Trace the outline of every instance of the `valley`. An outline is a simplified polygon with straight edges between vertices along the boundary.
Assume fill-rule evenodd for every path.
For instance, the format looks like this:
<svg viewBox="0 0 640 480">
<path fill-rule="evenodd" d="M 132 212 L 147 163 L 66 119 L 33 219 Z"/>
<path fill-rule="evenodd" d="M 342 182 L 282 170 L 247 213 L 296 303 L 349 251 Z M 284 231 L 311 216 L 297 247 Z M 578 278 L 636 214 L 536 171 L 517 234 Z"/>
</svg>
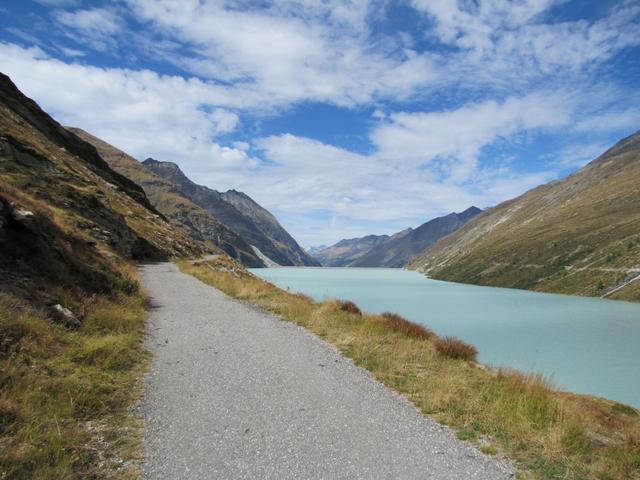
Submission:
<svg viewBox="0 0 640 480">
<path fill-rule="evenodd" d="M 630 300 L 639 300 L 638 193 L 639 133 L 629 137 L 574 174 L 484 211 L 472 206 L 395 234 L 347 239 L 309 255 L 272 214 L 244 193 L 233 189 L 222 192 L 192 182 L 176 163 L 148 158 L 142 162 L 79 128 L 64 128 L 2 74 L 0 86 L 0 363 L 1 473 L 9 478 L 159 478 L 166 467 L 216 469 L 206 458 L 218 458 L 230 476 L 272 468 L 288 472 L 286 460 L 254 455 L 243 471 L 233 460 L 240 450 L 254 451 L 261 442 L 256 429 L 282 439 L 282 450 L 296 447 L 287 419 L 319 433 L 327 456 L 334 440 L 356 441 L 363 461 L 358 470 L 381 461 L 376 471 L 396 472 L 393 459 L 404 458 L 414 472 L 434 467 L 442 478 L 460 478 L 470 468 L 481 478 L 509 478 L 515 469 L 540 478 L 631 478 L 638 473 L 638 392 L 633 386 L 636 370 L 637 304 L 527 292 L 523 289 Z M 316 397 L 351 411 L 352 432 L 372 414 L 376 425 L 356 436 L 333 431 L 341 415 L 324 411 L 321 425 L 307 418 L 322 411 Z M 402 426 L 410 433 L 398 440 L 411 455 L 382 453 L 367 439 L 384 437 L 392 415 L 406 416 Z M 296 471 L 313 472 L 325 461 L 300 450 Z M 199 450 L 166 448 L 187 433 L 208 446 Z M 346 357 L 375 375 L 378 383 L 351 364 L 346 384 L 342 368 L 327 368 L 327 358 L 342 365 Z M 212 439 L 219 413 L 238 432 Z M 374 401 L 363 418 L 355 414 L 365 397 L 370 401 L 380 392 L 389 409 Z M 203 452 L 232 438 L 234 447 L 220 457 Z M 426 446 L 443 444 L 451 470 Z M 403 393 L 425 416 L 398 400 L 388 389 Z M 142 397 L 147 412 L 143 422 L 133 411 Z M 281 336 L 293 323 L 305 328 L 292 336 Z M 309 377 L 329 387 L 307 391 Z M 200 385 L 202 397 L 181 398 Z M 182 415 L 183 404 L 192 405 L 199 413 Z M 348 456 L 336 461 L 334 473 L 343 469 Z M 470 283 L 521 289 L 487 289 Z M 318 361 L 313 352 L 332 352 Z M 316 268 L 320 263 L 350 268 Z M 157 423 L 163 411 L 175 412 Z M 194 422 L 211 428 L 193 429 Z M 451 432 L 433 421 L 449 424 Z M 406 442 L 413 435 L 421 444 Z"/>
</svg>

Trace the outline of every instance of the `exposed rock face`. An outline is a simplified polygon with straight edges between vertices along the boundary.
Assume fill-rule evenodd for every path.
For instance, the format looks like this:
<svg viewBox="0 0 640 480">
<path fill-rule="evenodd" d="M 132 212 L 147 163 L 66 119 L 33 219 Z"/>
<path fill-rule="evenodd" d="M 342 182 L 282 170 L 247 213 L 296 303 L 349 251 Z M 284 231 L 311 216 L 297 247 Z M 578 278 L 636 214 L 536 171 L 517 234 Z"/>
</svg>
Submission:
<svg viewBox="0 0 640 480">
<path fill-rule="evenodd" d="M 351 264 L 355 267 L 384 267 L 399 268 L 405 266 L 411 258 L 443 237 L 457 230 L 472 218 L 482 211 L 476 207 L 471 207 L 460 213 L 452 213 L 443 217 L 439 217 L 429 221 L 415 229 L 409 229 L 394 235 Z"/>
<path fill-rule="evenodd" d="M 24 121 L 28 122 L 31 126 L 50 141 L 71 154 L 81 158 L 86 166 L 112 184 L 120 188 L 137 201 L 149 209 L 153 210 L 142 189 L 128 178 L 112 170 L 100 156 L 94 147 L 63 127 L 39 107 L 36 102 L 22 94 L 8 77 L 0 72 L 0 102 Z M 44 159 L 35 159 L 37 163 Z"/>
<path fill-rule="evenodd" d="M 621 141 L 598 158 L 567 178 L 538 187 L 482 213 L 452 235 L 447 236 L 411 261 L 411 267 L 425 272 L 435 278 L 472 283 L 588 295 L 602 295 L 638 275 L 640 266 L 640 131 Z M 635 281 L 614 293 L 615 298 L 640 299 L 640 282 Z"/>
<path fill-rule="evenodd" d="M 204 186 L 197 185 L 188 178 L 184 174 L 177 165 L 171 162 L 162 162 L 152 159 L 147 159 L 142 163 L 151 171 L 176 185 L 192 201 L 210 213 L 231 229 L 239 234 L 247 243 L 256 247 L 267 257 L 282 266 L 298 265 L 319 266 L 318 262 L 306 253 L 278 222 L 273 215 L 259 205 L 244 193 L 232 190 L 222 193 Z"/>
<path fill-rule="evenodd" d="M 228 227 L 212 214 L 195 203 L 184 193 L 179 185 L 155 173 L 149 168 L 124 152 L 80 129 L 69 128 L 81 138 L 95 146 L 100 154 L 114 170 L 134 180 L 141 186 L 153 205 L 177 228 L 181 229 L 212 252 L 223 252 L 249 267 L 261 267 L 265 266 L 263 261 L 240 235 Z"/>
<path fill-rule="evenodd" d="M 87 292 L 108 292 L 123 279 L 114 264 L 119 259 L 163 259 L 168 257 L 199 254 L 203 250 L 185 234 L 172 228 L 153 208 L 140 187 L 111 169 L 93 147 L 62 127 L 19 91 L 9 78 L 0 74 L 0 290 L 29 300 L 41 305 L 53 305 L 48 296 L 60 289 L 79 286 Z"/>
<path fill-rule="evenodd" d="M 459 228 L 482 211 L 474 206 L 461 213 L 452 213 L 446 216 L 437 218 L 425 223 L 416 229 L 408 228 L 391 236 L 384 235 L 380 236 L 371 235 L 360 238 L 342 240 L 335 245 L 316 253 L 315 256 L 326 266 L 371 267 L 380 267 L 399 268 L 405 266 L 412 257 L 444 236 Z"/>
</svg>

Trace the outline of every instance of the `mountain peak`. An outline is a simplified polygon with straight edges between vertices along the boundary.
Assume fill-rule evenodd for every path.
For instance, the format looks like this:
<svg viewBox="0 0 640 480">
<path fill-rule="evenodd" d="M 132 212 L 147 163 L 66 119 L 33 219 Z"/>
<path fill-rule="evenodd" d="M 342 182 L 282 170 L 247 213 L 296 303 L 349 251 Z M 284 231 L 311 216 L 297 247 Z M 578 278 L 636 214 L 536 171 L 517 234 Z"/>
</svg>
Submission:
<svg viewBox="0 0 640 480">
<path fill-rule="evenodd" d="M 461 212 L 456 214 L 457 217 L 463 220 L 466 220 L 471 218 L 477 215 L 483 211 L 479 208 L 474 206 L 472 206 Z"/>
<path fill-rule="evenodd" d="M 151 157 L 145 159 L 142 163 L 147 166 L 161 166 L 164 168 L 168 168 L 173 169 L 182 173 L 181 169 L 180 168 L 176 163 L 168 161 L 160 161 L 155 159 Z"/>
</svg>

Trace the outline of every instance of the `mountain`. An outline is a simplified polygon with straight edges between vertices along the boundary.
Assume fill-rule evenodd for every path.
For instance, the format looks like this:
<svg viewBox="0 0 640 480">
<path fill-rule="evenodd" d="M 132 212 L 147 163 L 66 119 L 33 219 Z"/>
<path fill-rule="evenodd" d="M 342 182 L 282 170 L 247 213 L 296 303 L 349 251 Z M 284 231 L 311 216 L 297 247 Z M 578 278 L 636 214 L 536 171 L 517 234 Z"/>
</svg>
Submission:
<svg viewBox="0 0 640 480">
<path fill-rule="evenodd" d="M 313 255 L 325 266 L 334 267 L 382 267 L 399 268 L 404 266 L 415 255 L 434 243 L 439 239 L 459 228 L 481 211 L 475 207 L 471 207 L 460 213 L 452 213 L 446 216 L 434 219 L 414 229 L 408 228 L 392 235 L 369 235 L 364 237 L 342 240 L 334 245 L 317 252 Z"/>
<path fill-rule="evenodd" d="M 208 212 L 238 234 L 255 249 L 258 256 L 265 256 L 273 263 L 284 266 L 300 265 L 319 266 L 318 262 L 305 252 L 280 224 L 273 215 L 259 205 L 244 193 L 232 190 L 222 193 L 204 186 L 198 185 L 187 178 L 177 165 L 171 162 L 161 162 L 150 158 L 142 162 L 150 171 L 174 184 L 194 203 Z"/>
<path fill-rule="evenodd" d="M 207 249 L 213 252 L 223 252 L 249 267 L 264 267 L 265 263 L 239 234 L 229 228 L 213 215 L 195 203 L 183 193 L 178 185 L 156 174 L 149 168 L 129 155 L 96 137 L 78 128 L 68 128 L 74 133 L 87 142 L 93 145 L 112 168 L 121 174 L 133 180 L 142 187 L 152 204 L 176 227 L 182 230 L 195 240 L 202 243 Z"/>
<path fill-rule="evenodd" d="M 312 246 L 306 249 L 307 253 L 312 256 L 313 256 L 317 253 L 327 248 L 328 248 L 328 246 L 324 244 L 322 245 Z"/>
<path fill-rule="evenodd" d="M 364 255 L 376 246 L 388 239 L 389 235 L 369 235 L 364 237 L 341 240 L 333 246 L 327 247 L 315 252 L 313 255 L 323 266 L 332 267 L 339 267 L 348 266 L 359 258 Z"/>
<path fill-rule="evenodd" d="M 538 187 L 482 213 L 456 232 L 440 241 L 411 261 L 410 267 L 422 271 L 435 278 L 470 283 L 586 295 L 609 295 L 614 298 L 638 300 L 640 296 L 640 282 L 632 281 L 640 277 L 640 131 L 621 141 L 583 168 L 564 179 Z"/>
<path fill-rule="evenodd" d="M 60 301 L 56 297 L 76 289 L 101 294 L 122 286 L 123 276 L 120 270 L 120 259 L 150 260 L 203 253 L 202 248 L 185 234 L 171 226 L 151 204 L 142 189 L 133 182 L 110 168 L 94 147 L 64 128 L 47 114 L 32 100 L 23 95 L 7 76 L 0 74 L 0 291 L 24 298 L 37 305 L 47 305 Z"/>
<path fill-rule="evenodd" d="M 441 238 L 458 229 L 472 218 L 482 211 L 476 207 L 471 207 L 460 213 L 454 213 L 428 221 L 415 229 L 409 229 L 394 235 L 352 263 L 351 267 L 384 267 L 399 268 L 405 266 L 413 256 L 421 252 Z"/>
</svg>

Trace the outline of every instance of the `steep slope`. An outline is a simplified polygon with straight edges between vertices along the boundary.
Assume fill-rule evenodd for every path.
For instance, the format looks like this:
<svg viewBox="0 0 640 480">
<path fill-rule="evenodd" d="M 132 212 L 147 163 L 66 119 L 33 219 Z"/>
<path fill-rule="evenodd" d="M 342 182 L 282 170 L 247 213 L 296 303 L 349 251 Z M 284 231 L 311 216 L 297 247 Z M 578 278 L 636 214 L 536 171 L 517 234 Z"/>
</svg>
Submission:
<svg viewBox="0 0 640 480">
<path fill-rule="evenodd" d="M 332 267 L 339 267 L 348 266 L 377 246 L 389 239 L 389 235 L 367 235 L 369 236 L 349 239 L 343 239 L 334 245 L 327 247 L 315 252 L 313 255 L 323 266 Z"/>
<path fill-rule="evenodd" d="M 307 254 L 286 231 L 271 214 L 243 193 L 233 190 L 223 193 L 196 184 L 186 177 L 177 165 L 171 162 L 162 162 L 152 159 L 147 159 L 143 163 L 149 170 L 175 184 L 195 203 L 213 215 L 230 228 L 272 261 L 280 265 L 301 265 L 316 266 L 320 264 Z"/>
<path fill-rule="evenodd" d="M 131 417 L 144 362 L 143 336 L 147 299 L 137 280 L 134 260 L 156 260 L 202 253 L 201 247 L 171 225 L 152 208 L 142 189 L 110 168 L 92 146 L 66 130 L 20 92 L 7 76 L 0 75 L 0 385 L 1 478 L 134 478 L 135 470 L 137 422 Z"/>
<path fill-rule="evenodd" d="M 165 258 L 176 255 L 186 255 L 201 252 L 201 248 L 186 235 L 172 228 L 160 214 L 153 208 L 140 187 L 130 180 L 112 170 L 99 155 L 95 148 L 61 126 L 18 90 L 8 77 L 0 74 L 0 179 L 7 204 L 13 205 L 11 198 L 19 196 L 26 202 L 36 206 L 54 217 L 53 222 L 66 233 L 85 239 L 88 244 L 112 250 L 127 258 Z"/>
<path fill-rule="evenodd" d="M 120 150 L 90 134 L 78 128 L 68 128 L 81 138 L 96 147 L 99 153 L 113 169 L 131 179 L 141 186 L 155 208 L 168 218 L 175 227 L 184 231 L 194 239 L 202 243 L 213 252 L 218 252 L 222 251 L 249 267 L 263 267 L 264 263 L 255 253 L 251 247 L 235 232 L 230 229 L 211 214 L 191 201 L 181 190 L 179 186 L 157 175 L 137 160 Z"/>
<path fill-rule="evenodd" d="M 471 207 L 460 213 L 452 213 L 443 217 L 439 217 L 429 221 L 415 229 L 409 229 L 394 235 L 349 265 L 355 267 L 384 267 L 399 268 L 405 266 L 413 256 L 421 252 L 441 238 L 458 229 L 482 210 L 475 207 Z"/>
<path fill-rule="evenodd" d="M 640 282 L 631 281 L 640 276 L 640 131 L 621 141 L 598 158 L 567 178 L 541 186 L 484 212 L 455 233 L 443 239 L 411 261 L 411 267 L 425 272 L 435 278 L 463 282 L 585 295 L 605 295 L 612 292 L 611 298 L 640 300 Z M 630 281 L 628 285 L 612 291 Z"/>
</svg>

